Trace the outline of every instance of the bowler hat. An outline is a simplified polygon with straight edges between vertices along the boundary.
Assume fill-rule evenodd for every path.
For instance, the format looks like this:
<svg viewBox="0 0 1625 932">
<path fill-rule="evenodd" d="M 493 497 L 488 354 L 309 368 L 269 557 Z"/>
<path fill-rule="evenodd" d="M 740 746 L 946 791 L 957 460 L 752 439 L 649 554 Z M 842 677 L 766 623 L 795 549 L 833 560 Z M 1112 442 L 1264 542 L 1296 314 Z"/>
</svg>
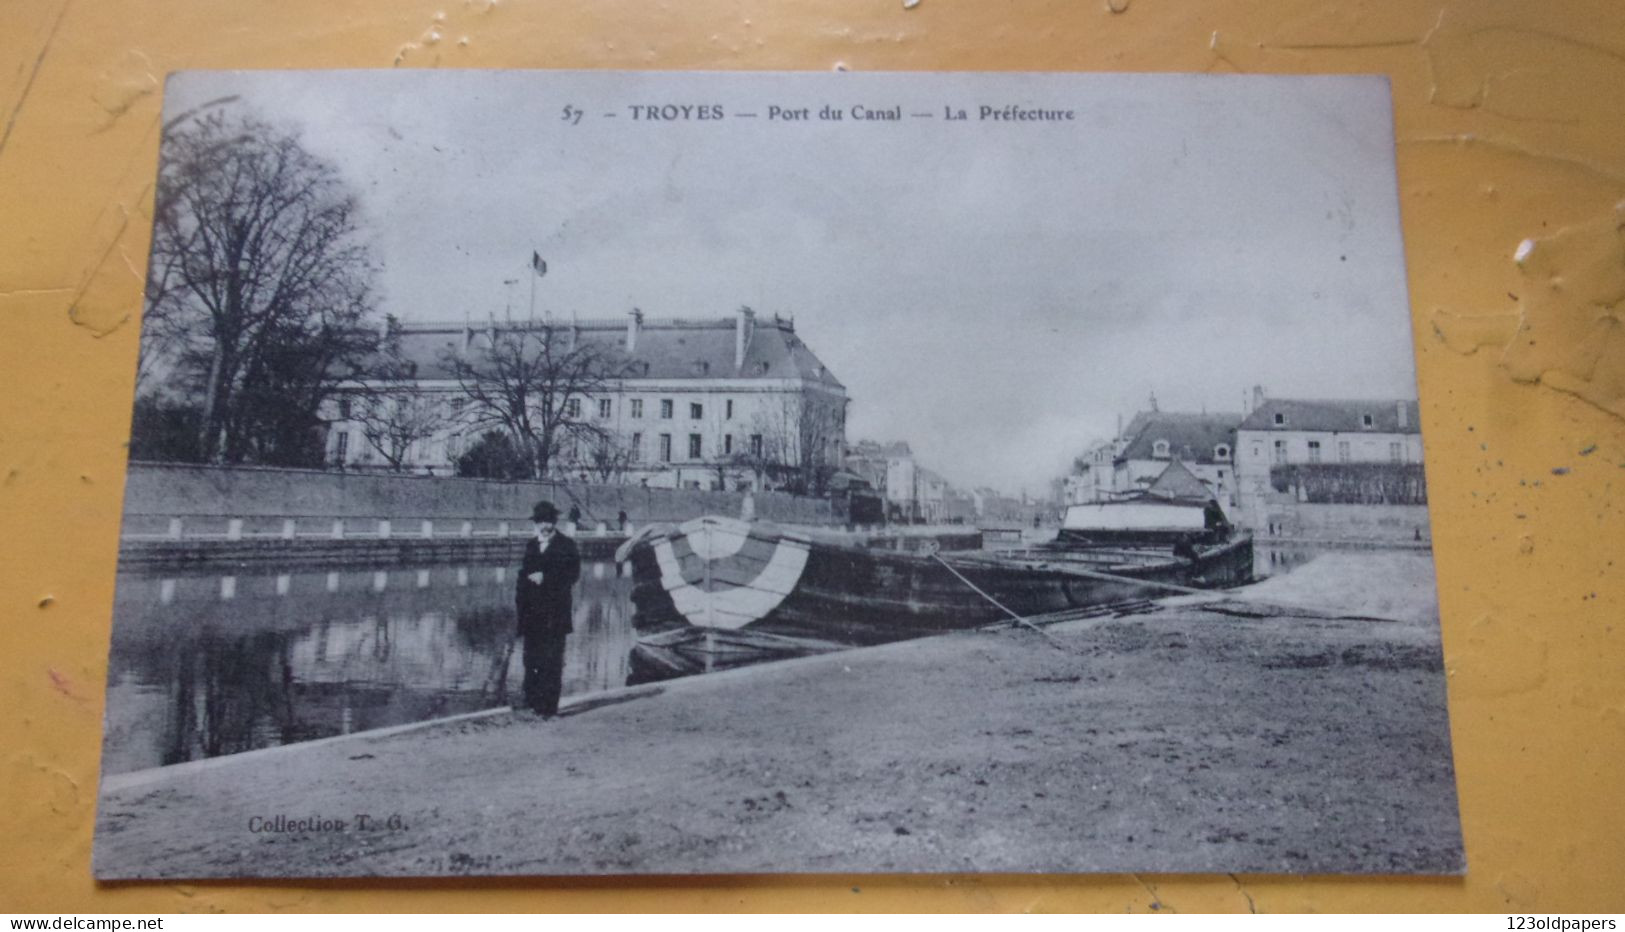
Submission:
<svg viewBox="0 0 1625 932">
<path fill-rule="evenodd" d="M 532 522 L 543 522 L 556 523 L 560 513 L 558 509 L 552 502 L 543 500 L 537 503 L 533 508 L 532 517 Z"/>
</svg>

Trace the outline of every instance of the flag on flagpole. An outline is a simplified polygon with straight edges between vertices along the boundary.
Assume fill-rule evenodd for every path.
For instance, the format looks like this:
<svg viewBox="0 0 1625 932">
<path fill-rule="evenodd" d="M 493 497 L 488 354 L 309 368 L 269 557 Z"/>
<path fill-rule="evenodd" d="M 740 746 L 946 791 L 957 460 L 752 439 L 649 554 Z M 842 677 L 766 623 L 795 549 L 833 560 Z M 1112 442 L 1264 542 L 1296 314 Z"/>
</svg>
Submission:
<svg viewBox="0 0 1625 932">
<path fill-rule="evenodd" d="M 547 269 L 547 263 L 540 257 L 539 252 L 533 251 L 532 264 L 533 269 L 538 277 L 545 276 Z"/>
</svg>

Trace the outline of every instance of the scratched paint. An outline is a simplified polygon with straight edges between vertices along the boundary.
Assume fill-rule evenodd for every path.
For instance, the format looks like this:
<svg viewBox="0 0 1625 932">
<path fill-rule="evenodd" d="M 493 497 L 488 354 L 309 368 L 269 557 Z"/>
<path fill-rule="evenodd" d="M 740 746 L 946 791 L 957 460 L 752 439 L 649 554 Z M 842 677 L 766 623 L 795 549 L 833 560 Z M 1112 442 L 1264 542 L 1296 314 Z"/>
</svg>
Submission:
<svg viewBox="0 0 1625 932">
<path fill-rule="evenodd" d="M 0 899 L 19 908 L 125 911 L 600 908 L 1245 911 L 1399 909 L 1620 911 L 1625 899 L 1607 883 L 1625 872 L 1625 810 L 1615 804 L 1617 762 L 1625 757 L 1625 688 L 1620 679 L 1625 598 L 1616 506 L 1625 458 L 1619 325 L 1620 201 L 1625 198 L 1625 5 L 1609 2 L 1473 0 L 1440 4 L 1392 0 L 1178 3 L 1028 0 L 1007 4 L 697 2 L 528 4 L 510 0 L 368 5 L 350 0 L 295 0 L 261 8 L 171 0 L 41 1 L 7 6 L 0 30 L 0 418 L 0 704 L 0 776 L 16 804 L 0 813 Z M 387 905 L 364 882 L 313 889 L 217 885 L 95 888 L 87 871 L 101 705 L 114 558 L 119 497 L 158 136 L 159 83 L 170 70 L 215 67 L 472 67 L 790 69 L 1174 70 L 1200 72 L 1382 72 L 1391 78 L 1446 653 L 1469 871 L 1463 882 L 1211 877 L 895 877 L 667 882 L 658 887 L 391 886 Z"/>
</svg>

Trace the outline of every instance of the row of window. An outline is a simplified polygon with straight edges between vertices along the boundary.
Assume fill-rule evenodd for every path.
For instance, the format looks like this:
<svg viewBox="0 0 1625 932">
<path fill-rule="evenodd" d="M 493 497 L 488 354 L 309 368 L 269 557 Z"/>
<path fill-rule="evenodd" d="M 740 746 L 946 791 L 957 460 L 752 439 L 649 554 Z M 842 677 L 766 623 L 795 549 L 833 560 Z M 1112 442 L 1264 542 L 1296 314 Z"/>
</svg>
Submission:
<svg viewBox="0 0 1625 932">
<path fill-rule="evenodd" d="M 454 418 L 461 414 L 467 404 L 467 398 L 453 396 L 445 400 L 446 413 Z M 337 403 L 338 416 L 340 420 L 350 420 L 353 415 L 353 400 L 349 398 L 340 398 Z"/>
<path fill-rule="evenodd" d="M 663 462 L 673 462 L 674 438 L 671 433 L 660 433 L 658 437 L 658 461 Z M 347 463 L 350 446 L 350 430 L 336 432 L 334 452 L 338 461 Z M 691 432 L 687 437 L 687 459 L 698 460 L 704 458 L 704 444 L 703 435 Z M 643 433 L 632 433 L 630 437 L 630 453 L 634 461 L 643 461 Z M 751 434 L 748 439 L 748 447 L 751 457 L 758 458 L 762 457 L 764 440 L 762 434 Z M 451 435 L 446 439 L 445 450 L 447 458 L 455 459 L 460 454 L 461 438 L 457 435 Z M 736 437 L 727 433 L 723 438 L 721 455 L 730 456 L 736 453 Z"/>
<path fill-rule="evenodd" d="M 1170 441 L 1160 439 L 1153 442 L 1153 457 L 1159 459 L 1166 459 L 1170 457 Z M 1214 460 L 1227 461 L 1231 455 L 1231 447 L 1226 444 L 1217 444 L 1214 449 Z"/>
<path fill-rule="evenodd" d="M 607 420 L 613 417 L 613 398 L 601 398 L 596 401 L 598 419 Z M 665 420 L 675 419 L 676 402 L 672 399 L 659 399 L 659 418 Z M 628 416 L 632 419 L 642 419 L 644 415 L 644 399 L 634 398 L 628 400 Z M 565 415 L 572 420 L 580 419 L 582 410 L 581 399 L 571 398 L 566 401 Z M 701 420 L 704 416 L 704 404 L 692 401 L 688 406 L 689 420 Z M 734 419 L 734 399 L 724 399 L 724 420 Z"/>
<path fill-rule="evenodd" d="M 1374 418 L 1372 414 L 1368 413 L 1361 414 L 1361 425 L 1363 429 L 1374 429 Z M 1273 426 L 1287 426 L 1287 416 L 1283 413 L 1278 412 L 1273 415 Z"/>
<path fill-rule="evenodd" d="M 661 432 L 658 436 L 658 461 L 670 463 L 673 459 L 673 434 Z M 698 460 L 704 457 L 703 435 L 691 432 L 687 436 L 688 460 Z M 634 432 L 630 437 L 630 452 L 634 461 L 641 461 L 643 457 L 643 434 Z M 747 439 L 751 457 L 761 458 L 763 450 L 763 435 L 754 433 Z M 731 434 L 725 434 L 722 439 L 724 444 L 720 455 L 729 456 L 736 454 L 735 436 Z"/>
<path fill-rule="evenodd" d="M 613 398 L 601 398 L 596 400 L 597 419 L 608 420 L 613 416 Z M 582 415 L 582 398 L 569 398 L 565 405 L 565 415 L 572 420 L 579 420 Z M 674 399 L 659 399 L 659 419 L 668 420 L 675 419 L 676 405 Z M 644 415 L 644 399 L 633 398 L 628 400 L 629 407 L 628 414 L 631 419 L 642 419 Z M 341 420 L 349 420 L 352 416 L 353 408 L 351 399 L 343 398 L 338 401 L 338 413 Z M 704 416 L 704 404 L 692 401 L 688 406 L 690 420 L 701 420 Z M 448 401 L 449 412 L 454 416 L 460 412 L 465 404 L 465 399 L 451 397 Z M 724 420 L 733 420 L 735 412 L 733 399 L 724 399 Z"/>
<path fill-rule="evenodd" d="M 1389 442 L 1389 461 L 1397 463 L 1405 462 L 1405 450 L 1403 442 Z M 1322 443 L 1317 440 L 1311 440 L 1307 442 L 1309 463 L 1322 463 Z M 1284 464 L 1288 462 L 1287 442 L 1283 440 L 1275 440 L 1273 450 L 1275 463 Z M 1353 461 L 1350 441 L 1337 441 L 1337 461 L 1344 463 Z"/>
</svg>

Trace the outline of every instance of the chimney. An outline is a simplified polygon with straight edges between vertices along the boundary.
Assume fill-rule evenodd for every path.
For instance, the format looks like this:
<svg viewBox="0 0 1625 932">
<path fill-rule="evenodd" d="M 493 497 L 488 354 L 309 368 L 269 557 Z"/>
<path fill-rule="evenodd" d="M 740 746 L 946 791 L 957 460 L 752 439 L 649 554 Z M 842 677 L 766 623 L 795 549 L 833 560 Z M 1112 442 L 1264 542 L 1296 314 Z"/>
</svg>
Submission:
<svg viewBox="0 0 1625 932">
<path fill-rule="evenodd" d="M 1265 394 L 1262 385 L 1255 384 L 1252 391 L 1253 403 L 1253 409 L 1256 410 L 1264 404 L 1265 400 Z"/>
<path fill-rule="evenodd" d="M 634 307 L 629 313 L 629 318 L 625 343 L 626 352 L 631 355 L 636 352 L 639 337 L 644 319 L 642 310 Z"/>
<path fill-rule="evenodd" d="M 749 345 L 754 327 L 754 312 L 748 307 L 741 307 L 736 314 L 736 343 L 735 362 L 736 370 L 742 370 L 746 352 Z"/>
<path fill-rule="evenodd" d="M 1409 428 L 1409 415 L 1407 402 L 1403 401 L 1399 401 L 1396 406 L 1398 427 L 1402 430 Z"/>
</svg>

